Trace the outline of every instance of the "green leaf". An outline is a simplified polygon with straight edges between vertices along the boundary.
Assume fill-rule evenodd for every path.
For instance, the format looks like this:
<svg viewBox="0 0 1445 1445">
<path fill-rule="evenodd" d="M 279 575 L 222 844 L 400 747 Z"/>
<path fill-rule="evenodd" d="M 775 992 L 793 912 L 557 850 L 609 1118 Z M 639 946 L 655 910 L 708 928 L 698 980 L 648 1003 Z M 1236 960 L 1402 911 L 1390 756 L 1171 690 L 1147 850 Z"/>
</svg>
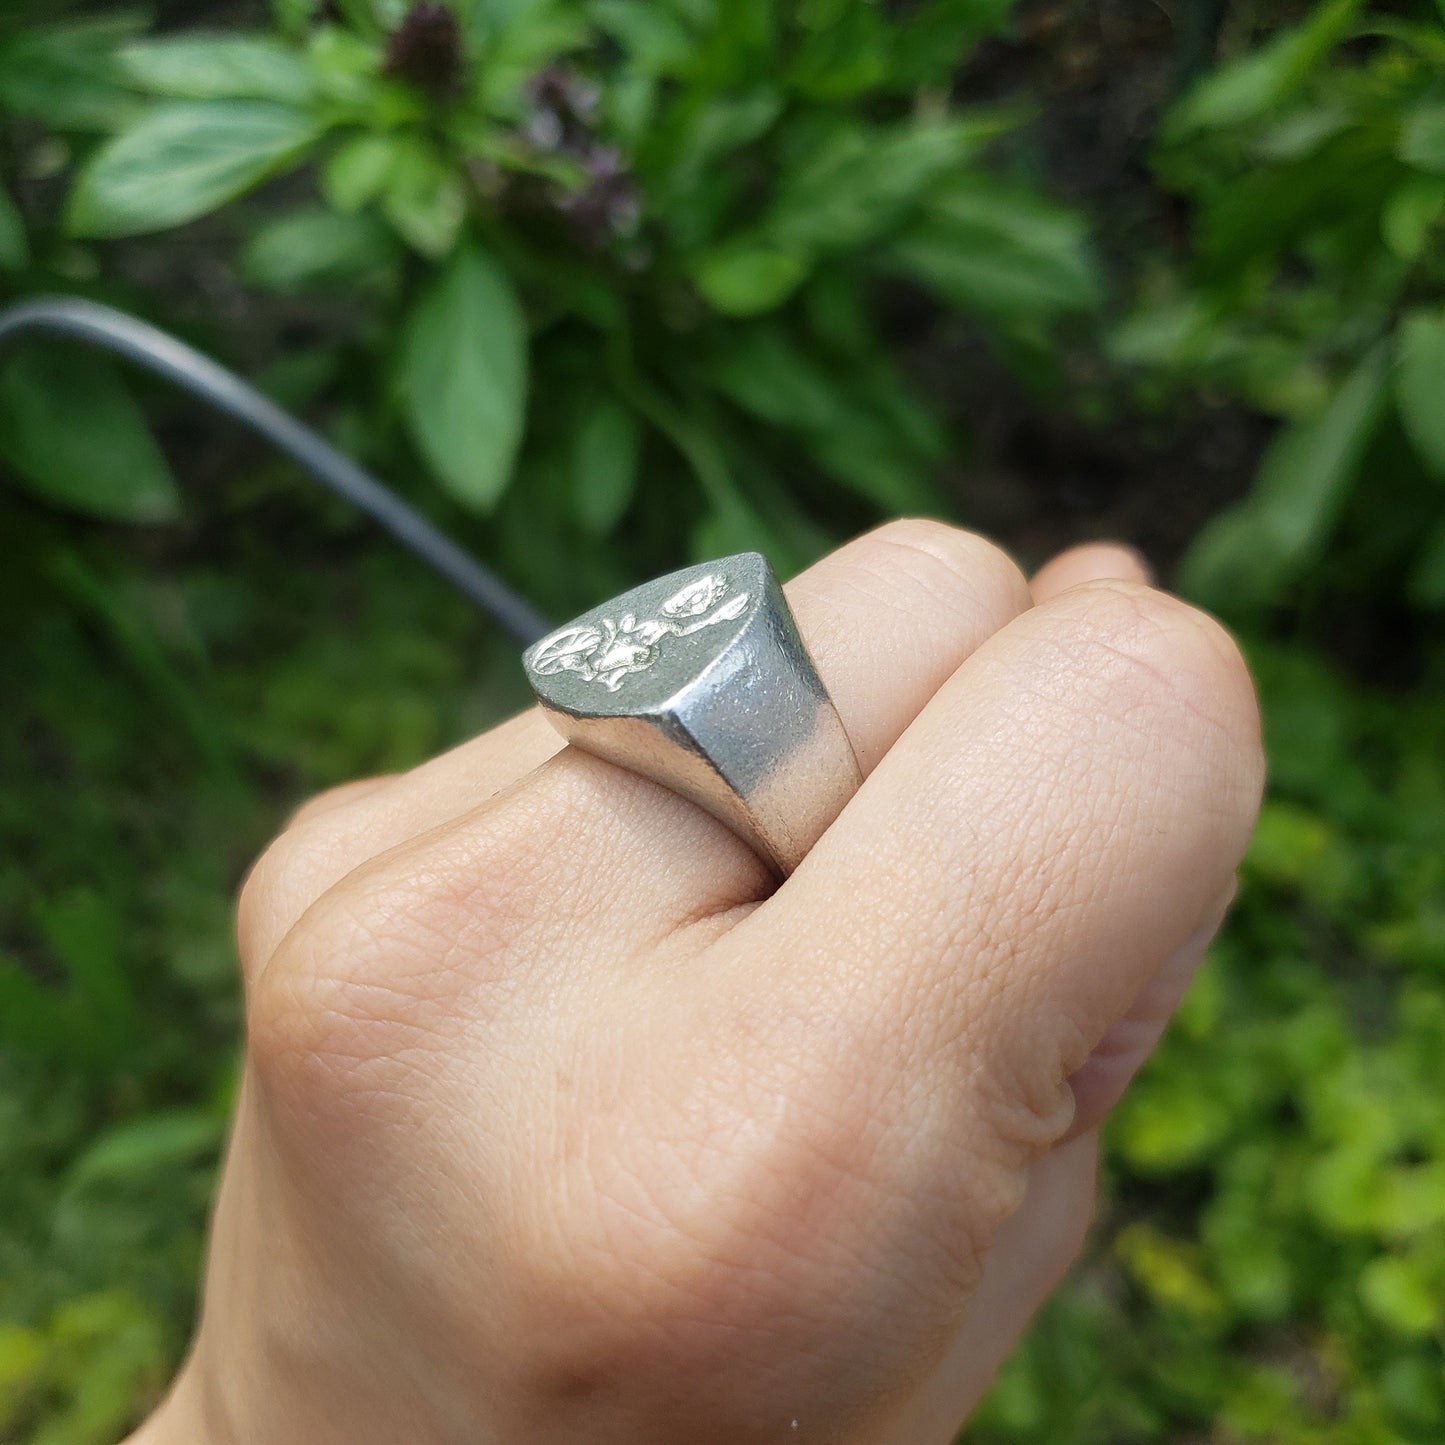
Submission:
<svg viewBox="0 0 1445 1445">
<path fill-rule="evenodd" d="M 1390 195 L 1381 214 L 1381 235 L 1395 255 L 1408 262 L 1417 261 L 1424 252 L 1432 231 L 1445 213 L 1445 179 L 1417 175 L 1407 181 Z"/>
<path fill-rule="evenodd" d="M 224 1126 L 214 1115 L 198 1110 L 178 1109 L 156 1113 L 118 1125 L 97 1138 L 71 1166 L 66 1177 L 66 1187 L 75 1191 L 98 1184 L 147 1179 L 156 1170 L 187 1163 L 215 1150 L 221 1141 Z"/>
<path fill-rule="evenodd" d="M 845 5 L 801 6 L 803 34 L 787 77 L 792 85 L 811 101 L 847 101 L 880 86 L 889 74 L 890 21 L 876 6 L 849 4 Z"/>
<path fill-rule="evenodd" d="M 578 522 L 592 535 L 601 537 L 610 533 L 625 512 L 636 489 L 641 446 L 641 429 L 634 413 L 610 397 L 602 396 L 591 402 L 577 430 L 572 457 L 573 496 Z"/>
<path fill-rule="evenodd" d="M 486 510 L 495 505 L 509 482 L 524 423 L 527 373 L 527 331 L 525 318 L 508 276 L 495 259 L 472 244 L 462 247 L 421 296 L 408 321 L 402 343 L 400 382 L 406 415 L 415 440 L 449 494 L 473 510 Z"/>
<path fill-rule="evenodd" d="M 942 176 L 957 172 L 1013 123 L 1011 118 L 992 114 L 974 117 L 912 122 L 892 128 L 853 126 L 835 128 L 822 145 L 811 150 L 785 172 L 778 185 L 778 201 L 759 227 L 766 238 L 785 250 L 823 254 L 854 249 L 892 230 Z"/>
<path fill-rule="evenodd" d="M 1406 316 L 1398 327 L 1396 345 L 1395 398 L 1405 430 L 1421 459 L 1435 476 L 1445 477 L 1445 315 L 1431 311 L 1416 311 Z"/>
<path fill-rule="evenodd" d="M 168 520 L 179 513 L 179 499 L 171 473 L 139 412 L 109 362 L 87 353 L 34 346 L 11 358 L 0 377 L 0 453 L 30 489 L 50 501 L 96 516 L 141 523 Z"/>
<path fill-rule="evenodd" d="M 1382 1255 L 1370 1261 L 1360 1272 L 1358 1286 L 1361 1299 L 1367 1310 L 1384 1325 L 1398 1334 L 1426 1336 L 1434 1332 L 1441 1318 L 1442 1306 L 1436 1281 L 1408 1255 Z"/>
<path fill-rule="evenodd" d="M 297 159 L 319 136 L 318 122 L 301 111 L 265 101 L 175 102 L 160 106 L 101 148 L 82 171 L 70 201 L 68 220 L 73 235 L 109 237 L 151 232 L 182 224 L 213 210 Z"/>
<path fill-rule="evenodd" d="M 385 190 L 400 160 L 405 144 L 405 137 L 389 134 L 364 134 L 344 142 L 327 161 L 322 171 L 322 191 L 329 203 L 341 211 L 355 212 L 379 197 Z"/>
<path fill-rule="evenodd" d="M 524 106 L 525 87 L 532 78 L 571 51 L 585 48 L 593 38 L 585 16 L 568 0 L 529 0 L 517 5 L 470 7 L 473 21 L 491 20 L 477 37 L 475 95 L 482 107 L 490 113 L 515 118 Z M 465 6 L 460 10 L 465 24 L 469 12 Z"/>
<path fill-rule="evenodd" d="M 433 260 L 445 256 L 455 245 L 466 215 L 467 195 L 460 173 L 419 140 L 399 149 L 382 201 L 382 211 L 401 236 L 417 251 Z"/>
<path fill-rule="evenodd" d="M 1194 85 L 1168 114 L 1161 131 L 1165 142 L 1175 142 L 1200 131 L 1232 126 L 1257 119 L 1293 96 L 1312 72 L 1348 33 L 1361 0 L 1330 0 L 1312 12 L 1304 24 L 1284 30 L 1254 52 L 1214 70 Z"/>
<path fill-rule="evenodd" d="M 8 191 L 0 185 L 0 270 L 18 271 L 23 269 L 29 264 L 29 246 L 23 217 Z"/>
<path fill-rule="evenodd" d="M 1445 608 L 1445 517 L 1431 529 L 1413 563 L 1407 583 L 1407 594 L 1417 606 L 1432 609 Z"/>
<path fill-rule="evenodd" d="M 1313 154 L 1324 144 L 1348 129 L 1355 118 L 1349 107 L 1334 97 L 1318 105 L 1306 105 L 1289 112 L 1262 133 L 1252 147 L 1254 154 L 1263 159 L 1278 163 L 1301 160 Z"/>
<path fill-rule="evenodd" d="M 1252 492 L 1246 501 L 1217 517 L 1196 540 L 1181 565 L 1180 586 L 1191 597 L 1221 609 L 1264 606 L 1275 599 L 1285 584 L 1309 563 L 1333 528 L 1387 400 L 1388 352 L 1381 344 L 1372 349 L 1336 391 L 1321 413 L 1290 423 L 1279 432 L 1266 453 Z"/>
<path fill-rule="evenodd" d="M 1435 96 L 1421 101 L 1406 114 L 1401 131 L 1397 153 L 1400 159 L 1418 169 L 1434 174 L 1445 174 L 1445 100 Z"/>
<path fill-rule="evenodd" d="M 631 65 L 646 74 L 661 76 L 676 75 L 686 70 L 695 53 L 697 42 L 687 26 L 666 6 L 650 0 L 594 0 L 589 8 L 596 24 L 624 50 Z"/>
<path fill-rule="evenodd" d="M 665 187 L 674 194 L 709 177 L 712 167 L 732 152 L 757 140 L 773 125 L 783 111 L 783 98 L 776 90 L 762 85 L 733 96 L 711 97 L 686 109 L 676 123 L 668 127 L 666 152 L 662 159 L 666 169 Z"/>
<path fill-rule="evenodd" d="M 271 8 L 277 27 L 285 34 L 299 37 L 304 35 L 311 23 L 320 4 L 320 0 L 272 0 Z"/>
<path fill-rule="evenodd" d="M 88 887 L 77 886 L 47 895 L 33 905 L 34 918 L 40 933 L 69 978 L 73 997 L 92 1018 L 104 1021 L 109 1037 L 123 1041 L 134 1037 L 140 1011 L 134 977 L 124 966 L 125 927 L 114 901 Z"/>
<path fill-rule="evenodd" d="M 28 1394 L 45 1387 L 49 1350 L 40 1331 L 11 1322 L 0 1322 L 0 1430 L 10 1431 Z"/>
<path fill-rule="evenodd" d="M 1090 309 L 1099 302 L 1098 275 L 1089 255 L 1084 223 L 1076 213 L 1029 192 L 980 175 L 951 187 L 891 249 L 888 259 L 954 306 L 968 312 L 1015 318 L 1041 317 Z"/>
<path fill-rule="evenodd" d="M 1251 502 L 1281 556 L 1302 561 L 1331 530 L 1367 445 L 1373 435 L 1385 405 L 1388 358 L 1384 346 L 1373 348 L 1338 388 L 1323 412 L 1313 418 L 1289 424 L 1266 451 Z"/>
<path fill-rule="evenodd" d="M 386 83 L 380 72 L 384 63 L 385 51 L 381 45 L 364 39 L 357 31 L 330 24 L 319 26 L 311 36 L 307 51 L 308 60 L 315 87 L 320 96 L 336 103 L 349 114 L 359 107 L 368 115 L 374 114 L 384 104 Z"/>
<path fill-rule="evenodd" d="M 313 97 L 311 74 L 302 56 L 289 46 L 276 41 L 249 36 L 187 35 L 139 41 L 123 48 L 118 59 L 126 75 L 141 88 L 168 98 L 197 100 L 256 99 L 303 105 Z"/>
<path fill-rule="evenodd" d="M 777 324 L 764 324 L 739 331 L 715 373 L 717 384 L 736 404 L 770 424 L 797 433 L 818 467 L 859 495 L 888 511 L 900 512 L 929 508 L 935 501 L 922 477 L 928 450 L 876 409 L 871 386 L 835 372 L 798 346 Z"/>
<path fill-rule="evenodd" d="M 107 131 L 122 123 L 136 108 L 135 98 L 121 82 L 121 72 L 115 60 L 115 48 L 142 28 L 142 18 L 132 15 L 63 24 L 27 27 L 0 44 L 0 111 L 31 118 L 58 130 Z"/>
<path fill-rule="evenodd" d="M 352 215 L 315 207 L 292 212 L 262 226 L 253 234 L 241 254 L 240 275 L 249 284 L 284 293 L 335 285 L 366 285 L 382 278 L 401 252 L 383 225 L 372 216 Z"/>
<path fill-rule="evenodd" d="M 699 291 L 714 309 L 725 315 L 740 317 L 758 315 L 776 308 L 788 299 L 808 273 L 807 263 L 797 254 L 765 245 L 743 243 L 725 246 L 704 254 L 693 264 L 692 277 Z"/>
</svg>

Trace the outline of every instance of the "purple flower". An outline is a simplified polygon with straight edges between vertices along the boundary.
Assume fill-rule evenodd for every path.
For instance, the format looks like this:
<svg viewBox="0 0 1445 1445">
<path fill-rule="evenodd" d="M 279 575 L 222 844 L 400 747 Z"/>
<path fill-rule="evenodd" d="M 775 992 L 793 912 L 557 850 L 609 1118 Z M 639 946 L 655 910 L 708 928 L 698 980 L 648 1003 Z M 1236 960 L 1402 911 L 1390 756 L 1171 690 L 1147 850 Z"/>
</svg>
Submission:
<svg viewBox="0 0 1445 1445">
<path fill-rule="evenodd" d="M 461 89 L 464 71 L 464 58 L 461 31 L 456 17 L 448 5 L 430 0 L 423 0 L 409 11 L 390 38 L 383 66 L 383 74 L 410 82 L 440 102 L 454 99 Z"/>
</svg>

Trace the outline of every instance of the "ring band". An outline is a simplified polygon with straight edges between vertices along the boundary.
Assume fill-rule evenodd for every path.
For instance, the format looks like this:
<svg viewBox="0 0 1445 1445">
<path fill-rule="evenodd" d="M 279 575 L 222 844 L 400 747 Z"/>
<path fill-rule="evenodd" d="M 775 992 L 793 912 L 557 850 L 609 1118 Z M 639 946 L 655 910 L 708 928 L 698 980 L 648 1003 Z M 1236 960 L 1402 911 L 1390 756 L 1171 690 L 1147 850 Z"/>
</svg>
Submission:
<svg viewBox="0 0 1445 1445">
<path fill-rule="evenodd" d="M 525 672 L 545 715 L 569 743 L 663 785 L 698 804 L 734 831 L 783 877 L 791 873 L 861 784 L 861 772 L 840 718 L 807 653 L 776 577 L 760 553 L 744 553 L 681 570 L 648 582 L 580 616 L 532 646 L 523 656 Z"/>
</svg>

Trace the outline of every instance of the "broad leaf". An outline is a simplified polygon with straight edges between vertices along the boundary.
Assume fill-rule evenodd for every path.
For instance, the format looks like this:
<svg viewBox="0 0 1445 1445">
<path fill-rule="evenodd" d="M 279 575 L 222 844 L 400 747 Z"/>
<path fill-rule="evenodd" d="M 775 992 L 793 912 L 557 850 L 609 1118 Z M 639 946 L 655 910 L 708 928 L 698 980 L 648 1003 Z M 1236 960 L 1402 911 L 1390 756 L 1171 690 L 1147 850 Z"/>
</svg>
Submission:
<svg viewBox="0 0 1445 1445">
<path fill-rule="evenodd" d="M 836 129 L 825 144 L 800 159 L 780 180 L 778 201 L 761 224 L 762 233 L 779 247 L 796 252 L 835 252 L 860 246 L 891 230 L 941 177 L 958 170 L 978 155 L 984 146 L 1009 127 L 1010 121 L 998 114 L 981 117 L 915 122 L 889 129 L 850 127 Z"/>
<path fill-rule="evenodd" d="M 1201 601 L 1225 610 L 1268 605 L 1287 581 L 1308 564 L 1332 530 L 1384 408 L 1387 396 L 1388 354 L 1382 345 L 1367 354 L 1318 415 L 1290 423 L 1277 435 L 1266 454 L 1252 492 L 1244 502 L 1217 517 L 1193 544 L 1180 569 L 1182 590 Z"/>
<path fill-rule="evenodd" d="M 497 502 L 509 482 L 524 423 L 527 373 L 527 329 L 524 315 L 507 274 L 493 257 L 471 244 L 460 249 L 422 295 L 408 321 L 402 343 L 400 380 L 404 406 L 413 436 L 447 491 L 470 509 L 488 510 Z"/>
<path fill-rule="evenodd" d="M 1398 330 L 1395 382 L 1396 401 L 1405 430 L 1421 459 L 1432 473 L 1445 478 L 1445 316 L 1438 312 L 1417 311 L 1405 317 Z"/>
<path fill-rule="evenodd" d="M 237 101 L 177 102 L 156 108 L 99 150 L 82 172 L 70 202 L 68 221 L 72 234 L 97 237 L 139 234 L 179 225 L 215 209 L 296 160 L 319 136 L 318 122 L 301 111 L 271 102 Z"/>
<path fill-rule="evenodd" d="M 281 292 L 296 292 L 331 285 L 363 285 L 377 281 L 398 258 L 401 250 L 381 222 L 371 216 L 340 213 L 318 206 L 290 213 L 261 227 L 252 235 L 241 256 L 241 275 L 250 284 Z"/>
<path fill-rule="evenodd" d="M 1028 192 L 979 175 L 950 188 L 899 240 L 889 254 L 892 263 L 915 277 L 949 304 L 967 312 L 1013 317 L 1040 317 L 1092 308 L 1099 299 L 1098 275 L 1087 250 L 1085 226 L 1076 213 Z"/>
<path fill-rule="evenodd" d="M 739 406 L 767 422 L 795 433 L 819 468 L 852 491 L 890 512 L 926 509 L 936 502 L 924 478 L 930 447 L 917 435 L 911 419 L 882 412 L 875 402 L 871 376 L 857 377 L 826 368 L 814 355 L 797 346 L 780 326 L 767 323 L 740 331 L 715 374 L 719 387 Z"/>
<path fill-rule="evenodd" d="M 413 141 L 400 148 L 382 199 L 382 211 L 401 236 L 419 253 L 434 260 L 445 256 L 457 242 L 466 213 L 466 193 L 460 173 L 421 141 Z"/>
<path fill-rule="evenodd" d="M 1445 101 L 1433 96 L 1422 101 L 1408 112 L 1401 131 L 1398 152 L 1400 159 L 1420 170 L 1436 174 L 1445 174 Z"/>
<path fill-rule="evenodd" d="M 783 108 L 783 97 L 773 88 L 760 86 L 733 96 L 711 96 L 687 106 L 665 135 L 666 147 L 659 157 L 665 169 L 664 186 L 674 194 L 708 177 L 713 167 L 731 153 L 757 140 L 778 118 Z"/>
<path fill-rule="evenodd" d="M 8 191 L 0 185 L 0 270 L 19 271 L 29 263 L 29 246 L 23 217 Z"/>
<path fill-rule="evenodd" d="M 1198 81 L 1169 113 L 1162 130 L 1166 141 L 1176 141 L 1199 131 L 1237 125 L 1260 117 L 1294 95 L 1313 70 L 1348 33 L 1361 0 L 1330 0 L 1312 12 L 1304 24 L 1285 30 L 1254 52 L 1220 67 Z"/>
<path fill-rule="evenodd" d="M 180 501 L 169 469 L 140 414 L 108 361 L 82 352 L 37 345 L 13 356 L 0 374 L 0 452 L 22 481 L 44 498 L 92 515 L 132 522 L 157 522 L 176 516 Z"/>
<path fill-rule="evenodd" d="M 65 1185 L 72 1190 L 88 1188 L 96 1185 L 149 1179 L 156 1170 L 192 1162 L 217 1149 L 224 1132 L 223 1123 L 212 1114 L 194 1109 L 177 1109 L 143 1116 L 112 1127 L 92 1142 L 67 1170 Z"/>
<path fill-rule="evenodd" d="M 801 33 L 788 77 L 791 86 L 811 101 L 827 103 L 853 100 L 885 83 L 889 73 L 889 44 L 894 27 L 878 5 L 848 5 L 798 6 Z"/>
<path fill-rule="evenodd" d="M 1253 504 L 1281 556 L 1294 560 L 1304 559 L 1324 539 L 1335 521 L 1384 408 L 1386 398 L 1387 354 L 1382 346 L 1371 350 L 1339 387 L 1318 417 L 1288 425 L 1267 451 L 1256 482 Z"/>
<path fill-rule="evenodd" d="M 249 36 L 187 35 L 135 42 L 120 51 L 120 63 L 127 76 L 141 88 L 166 97 L 191 100 L 260 99 L 302 105 L 313 96 L 311 74 L 303 58 L 292 48 L 274 41 Z"/>
<path fill-rule="evenodd" d="M 1391 194 L 1381 214 L 1381 234 L 1387 245 L 1402 260 L 1413 262 L 1423 254 L 1432 231 L 1445 213 L 1445 179 L 1432 176 L 1414 176 Z"/>
<path fill-rule="evenodd" d="M 134 15 L 27 28 L 0 44 L 0 110 L 34 119 L 58 130 L 107 131 L 122 123 L 137 108 L 134 96 L 124 87 L 115 57 L 116 47 L 140 30 L 143 20 Z"/>
<path fill-rule="evenodd" d="M 405 147 L 404 137 L 388 134 L 364 134 L 346 141 L 329 158 L 322 171 L 322 188 L 327 201 L 341 211 L 355 211 L 376 199 L 384 192 L 401 160 Z"/>
<path fill-rule="evenodd" d="M 586 411 L 577 430 L 572 455 L 573 494 L 578 521 L 591 534 L 602 537 L 610 533 L 628 507 L 636 488 L 641 447 L 641 430 L 635 414 L 608 396 L 597 397 Z"/>
<path fill-rule="evenodd" d="M 807 274 L 807 264 L 798 254 L 772 246 L 746 243 L 723 246 L 702 255 L 693 266 L 692 277 L 699 291 L 714 309 L 725 315 L 740 317 L 758 315 L 774 309 L 789 298 Z"/>
</svg>

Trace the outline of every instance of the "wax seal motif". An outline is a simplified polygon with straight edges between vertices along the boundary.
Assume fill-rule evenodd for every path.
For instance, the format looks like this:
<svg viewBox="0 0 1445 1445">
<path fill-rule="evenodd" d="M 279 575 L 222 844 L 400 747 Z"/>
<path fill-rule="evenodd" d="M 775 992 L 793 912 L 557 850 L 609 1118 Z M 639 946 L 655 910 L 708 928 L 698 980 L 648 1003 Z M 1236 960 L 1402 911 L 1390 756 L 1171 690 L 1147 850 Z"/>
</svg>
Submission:
<svg viewBox="0 0 1445 1445">
<path fill-rule="evenodd" d="M 602 617 L 595 626 L 568 626 L 543 639 L 528 654 L 528 667 L 535 675 L 548 676 L 569 670 L 588 682 L 597 682 L 611 691 L 617 691 L 627 676 L 651 668 L 661 657 L 660 645 L 665 637 L 685 637 L 703 628 L 737 619 L 746 609 L 750 596 L 744 591 L 722 602 L 729 589 L 727 581 L 715 572 L 694 581 L 660 604 L 658 616 L 639 619 L 633 611 L 625 612 L 617 619 Z"/>
<path fill-rule="evenodd" d="M 548 718 L 572 744 L 669 787 L 720 818 L 783 875 L 792 870 L 858 787 L 860 772 L 840 720 L 801 641 L 777 580 L 762 555 L 748 552 L 683 570 L 645 584 L 549 633 L 523 655 L 527 676 Z"/>
</svg>

